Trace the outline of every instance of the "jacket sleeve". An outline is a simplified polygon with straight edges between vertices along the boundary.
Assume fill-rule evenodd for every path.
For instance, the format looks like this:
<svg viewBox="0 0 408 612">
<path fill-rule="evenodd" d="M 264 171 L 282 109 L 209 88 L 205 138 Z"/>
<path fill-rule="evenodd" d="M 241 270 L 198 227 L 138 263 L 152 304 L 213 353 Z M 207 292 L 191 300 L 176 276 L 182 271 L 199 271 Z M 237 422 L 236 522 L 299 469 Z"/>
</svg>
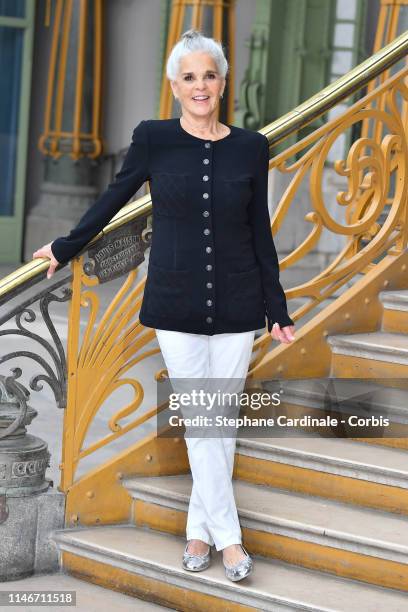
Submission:
<svg viewBox="0 0 408 612">
<path fill-rule="evenodd" d="M 257 158 L 254 175 L 253 194 L 249 207 L 249 219 L 252 229 L 255 253 L 261 269 L 261 276 L 268 323 L 268 332 L 270 332 L 274 322 L 278 322 L 281 328 L 290 325 L 295 324 L 288 314 L 285 294 L 279 279 L 279 264 L 276 249 L 274 244 L 268 207 L 268 181 L 269 159 L 269 143 L 266 137 L 262 135 L 262 142 Z"/>
<path fill-rule="evenodd" d="M 103 229 L 114 216 L 132 197 L 149 177 L 148 142 L 148 138 L 146 121 L 142 120 L 133 131 L 132 140 L 121 168 L 115 176 L 114 180 L 85 213 L 76 225 L 67 236 L 56 238 L 51 245 L 52 253 L 59 263 L 64 264 L 74 257 L 89 241 Z"/>
</svg>

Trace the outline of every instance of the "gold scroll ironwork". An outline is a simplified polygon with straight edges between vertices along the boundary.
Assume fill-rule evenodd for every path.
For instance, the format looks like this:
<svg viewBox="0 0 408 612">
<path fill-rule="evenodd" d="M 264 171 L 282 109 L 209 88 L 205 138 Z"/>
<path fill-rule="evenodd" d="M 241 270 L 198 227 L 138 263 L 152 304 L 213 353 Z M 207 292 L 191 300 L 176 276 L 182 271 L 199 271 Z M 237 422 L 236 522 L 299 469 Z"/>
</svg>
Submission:
<svg viewBox="0 0 408 612">
<path fill-rule="evenodd" d="M 140 381 L 127 375 L 129 370 L 143 360 L 159 352 L 158 348 L 145 349 L 155 335 L 155 330 L 144 328 L 137 319 L 144 291 L 145 277 L 137 282 L 138 269 L 132 270 L 127 276 L 119 290 L 114 296 L 98 322 L 97 318 L 100 311 L 100 301 L 96 290 L 99 283 L 97 277 L 89 277 L 83 270 L 83 256 L 78 256 L 72 262 L 73 279 L 69 318 L 67 373 L 68 377 L 67 406 L 64 417 L 64 425 L 61 490 L 65 490 L 73 484 L 79 461 L 144 423 L 157 414 L 159 410 L 155 407 L 138 416 L 137 412 L 141 405 L 144 397 L 143 387 Z M 116 410 L 107 423 L 107 432 L 103 438 L 85 446 L 85 440 L 93 421 L 104 402 L 117 390 L 125 385 L 131 388 L 133 397 L 127 405 Z M 81 342 L 80 327 L 81 313 L 85 310 L 88 314 Z M 129 416 L 136 417 L 128 423 L 122 425 L 121 420 Z M 158 381 L 163 374 L 160 370 L 155 376 Z"/>
<path fill-rule="evenodd" d="M 330 263 L 311 279 L 286 291 L 287 300 L 302 298 L 306 302 L 290 315 L 296 323 L 360 274 L 365 274 L 375 267 L 377 261 L 386 255 L 401 253 L 407 247 L 408 185 L 408 64 L 399 71 L 351 106 L 347 110 L 270 160 L 270 170 L 286 176 L 285 191 L 278 200 L 272 218 L 272 234 L 276 235 L 282 227 L 302 196 L 302 190 L 308 194 L 310 207 L 304 218 L 310 229 L 302 242 L 280 261 L 280 271 L 288 269 L 309 255 L 317 246 L 324 231 L 344 238 L 344 244 Z M 324 178 L 328 155 L 336 140 L 349 129 L 368 125 L 368 133 L 355 138 L 344 159 L 337 159 L 333 165 L 333 172 L 344 181 L 344 188 L 337 192 L 335 204 L 328 205 L 324 191 Z M 256 356 L 250 368 L 257 365 L 270 346 L 271 337 L 267 333 L 255 342 Z"/>
</svg>

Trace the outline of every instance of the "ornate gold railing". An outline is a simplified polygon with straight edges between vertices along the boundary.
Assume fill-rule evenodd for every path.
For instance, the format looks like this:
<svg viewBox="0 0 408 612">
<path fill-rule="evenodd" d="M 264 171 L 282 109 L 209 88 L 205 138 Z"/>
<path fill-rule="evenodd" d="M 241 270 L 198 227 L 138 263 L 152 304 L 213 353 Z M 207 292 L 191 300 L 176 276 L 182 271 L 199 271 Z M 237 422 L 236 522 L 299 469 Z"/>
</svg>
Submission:
<svg viewBox="0 0 408 612">
<path fill-rule="evenodd" d="M 310 209 L 304 216 L 311 229 L 305 237 L 281 262 L 281 270 L 290 268 L 314 250 L 325 232 L 342 237 L 344 244 L 331 262 L 313 278 L 287 290 L 287 299 L 300 298 L 308 301 L 290 315 L 298 321 L 358 274 L 366 274 L 374 269 L 379 258 L 401 253 L 407 246 L 407 181 L 406 168 L 408 161 L 407 139 L 408 69 L 404 67 L 326 124 L 271 159 L 270 167 L 276 181 L 279 176 L 285 180 L 283 193 L 277 200 L 272 220 L 272 234 L 290 230 L 291 215 L 297 215 L 298 198 L 307 193 Z M 130 271 L 120 289 L 103 313 L 98 295 L 98 280 L 89 273 L 85 256 L 90 247 L 130 223 L 147 221 L 151 208 L 150 193 L 122 208 L 103 231 L 71 263 L 72 275 L 67 356 L 67 402 L 64 423 L 61 490 L 73 493 L 84 479 L 75 476 L 81 461 L 116 441 L 154 416 L 161 407 L 140 412 L 144 394 L 143 383 L 129 370 L 160 350 L 148 347 L 155 334 L 154 330 L 143 327 L 137 319 L 146 278 L 137 279 L 139 268 Z M 408 31 L 371 58 L 289 113 L 262 130 L 273 146 L 338 104 L 406 56 L 408 49 Z M 0 281 L 0 303 L 37 279 L 43 278 L 48 267 L 48 260 L 34 260 Z M 132 392 L 131 400 L 108 417 L 106 436 L 87 442 L 91 426 L 105 402 L 125 386 Z M 332 170 L 328 164 L 333 143 L 352 126 L 360 126 L 362 136 L 355 138 L 344 159 L 335 159 Z M 326 169 L 344 181 L 344 187 L 338 191 L 335 202 L 325 202 L 323 183 Z M 265 334 L 256 340 L 250 372 L 260 363 L 271 344 L 271 335 Z M 152 454 L 145 453 L 139 471 L 150 471 Z M 83 490 L 79 487 L 90 503 L 95 496 L 94 489 Z M 114 470 L 122 462 L 111 460 L 106 470 Z M 147 248 L 149 242 L 147 227 L 141 234 Z M 81 315 L 86 314 L 85 329 L 81 330 Z M 158 381 L 163 374 L 162 370 L 151 375 Z M 163 468 L 156 464 L 157 472 Z"/>
<path fill-rule="evenodd" d="M 407 244 L 408 147 L 407 143 L 408 131 L 408 65 L 353 105 L 346 111 L 272 159 L 269 168 L 290 178 L 285 183 L 285 190 L 278 202 L 272 218 L 272 232 L 277 234 L 294 206 L 305 182 L 310 201 L 310 209 L 304 217 L 311 229 L 301 243 L 279 263 L 282 271 L 300 261 L 317 246 L 323 230 L 345 237 L 345 243 L 332 262 L 315 277 L 287 291 L 287 298 L 308 298 L 308 302 L 290 315 L 296 321 L 309 312 L 357 274 L 369 271 L 378 257 L 388 253 L 401 253 Z M 359 124 L 365 135 L 354 140 L 345 159 L 337 159 L 333 164 L 336 175 L 344 179 L 344 189 L 338 191 L 332 211 L 325 199 L 323 181 L 328 154 L 335 142 L 348 129 Z M 336 208 L 342 210 L 342 221 L 335 218 Z M 387 206 L 386 217 L 380 224 L 380 218 Z"/>
<path fill-rule="evenodd" d="M 142 302 L 145 277 L 136 283 L 138 270 L 132 270 L 104 312 L 99 322 L 95 322 L 100 309 L 99 299 L 95 289 L 99 284 L 97 278 L 90 278 L 84 271 L 83 257 L 77 257 L 73 262 L 73 290 L 69 318 L 68 355 L 67 372 L 68 376 L 67 403 L 65 430 L 73 433 L 64 437 L 64 446 L 61 487 L 63 491 L 74 481 L 75 471 L 80 460 L 112 442 L 150 419 L 157 414 L 158 409 L 154 407 L 138 417 L 137 412 L 144 398 L 143 386 L 137 378 L 126 376 L 129 370 L 143 360 L 159 352 L 158 348 L 145 349 L 155 335 L 155 330 L 144 328 L 138 321 L 138 313 Z M 130 386 L 134 396 L 128 404 L 115 411 L 108 421 L 108 434 L 84 448 L 85 438 L 96 415 L 106 399 L 122 386 Z M 81 311 L 85 308 L 89 311 L 83 336 L 80 343 L 80 325 Z M 137 417 L 125 425 L 119 421 L 135 413 Z M 156 381 L 161 376 L 162 372 L 157 372 Z"/>
</svg>

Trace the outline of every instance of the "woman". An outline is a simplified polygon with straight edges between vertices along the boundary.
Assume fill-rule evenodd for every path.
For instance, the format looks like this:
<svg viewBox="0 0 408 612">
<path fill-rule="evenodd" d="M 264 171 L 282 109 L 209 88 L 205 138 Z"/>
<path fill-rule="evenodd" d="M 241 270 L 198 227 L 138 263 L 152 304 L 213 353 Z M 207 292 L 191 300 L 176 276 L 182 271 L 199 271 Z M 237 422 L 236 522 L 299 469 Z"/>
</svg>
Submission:
<svg viewBox="0 0 408 612">
<path fill-rule="evenodd" d="M 294 340 L 294 324 L 287 312 L 285 295 L 279 281 L 279 267 L 270 227 L 267 199 L 269 150 L 267 138 L 258 132 L 221 124 L 217 119 L 218 106 L 226 84 L 227 63 L 221 43 L 190 29 L 171 50 L 166 66 L 173 93 L 181 108 L 181 117 L 176 119 L 141 121 L 134 131 L 132 141 L 122 167 L 116 177 L 67 237 L 60 237 L 35 252 L 32 257 L 50 257 L 48 277 L 52 276 L 58 263 L 66 263 L 91 240 L 146 181 L 150 180 L 153 212 L 153 236 L 144 296 L 139 316 L 142 325 L 155 328 L 170 380 L 203 380 L 203 385 L 214 379 L 224 381 L 224 388 L 229 386 L 229 381 L 238 381 L 234 389 L 242 390 L 248 369 L 255 332 L 266 324 L 274 339 L 286 344 Z M 183 568 L 197 572 L 209 566 L 211 545 L 222 551 L 226 576 L 233 581 L 246 577 L 252 571 L 252 559 L 241 545 L 242 539 L 232 485 L 232 476 L 236 438 L 232 436 L 185 436 L 193 481 L 187 521 L 187 542 L 183 557 Z"/>
</svg>

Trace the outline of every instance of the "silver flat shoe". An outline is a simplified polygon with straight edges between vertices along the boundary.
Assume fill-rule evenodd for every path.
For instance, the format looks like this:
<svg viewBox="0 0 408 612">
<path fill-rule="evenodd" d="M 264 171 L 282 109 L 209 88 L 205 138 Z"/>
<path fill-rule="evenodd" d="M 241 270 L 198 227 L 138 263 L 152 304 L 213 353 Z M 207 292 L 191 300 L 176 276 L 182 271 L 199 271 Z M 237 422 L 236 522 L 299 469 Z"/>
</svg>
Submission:
<svg viewBox="0 0 408 612">
<path fill-rule="evenodd" d="M 194 554 L 187 551 L 188 546 L 189 542 L 187 542 L 183 555 L 182 566 L 185 569 L 191 571 L 200 571 L 204 570 L 209 567 L 211 558 L 211 548 L 210 546 L 208 552 L 202 555 Z"/>
<path fill-rule="evenodd" d="M 231 566 L 228 566 L 224 563 L 226 577 L 232 581 L 237 581 L 241 580 L 246 577 L 251 573 L 253 568 L 253 564 L 252 559 L 242 544 L 241 543 L 241 547 L 246 554 L 245 558 L 236 564 Z"/>
</svg>

